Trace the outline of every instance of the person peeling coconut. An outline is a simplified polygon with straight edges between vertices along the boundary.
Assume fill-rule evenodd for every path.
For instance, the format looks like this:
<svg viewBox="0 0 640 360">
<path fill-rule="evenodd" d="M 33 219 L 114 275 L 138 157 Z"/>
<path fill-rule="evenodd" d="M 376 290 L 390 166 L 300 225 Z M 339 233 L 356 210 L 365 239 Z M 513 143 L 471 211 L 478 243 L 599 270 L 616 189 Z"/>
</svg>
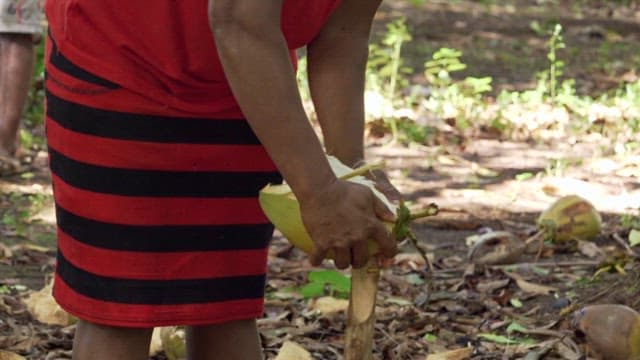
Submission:
<svg viewBox="0 0 640 360">
<path fill-rule="evenodd" d="M 395 221 L 395 215 L 365 186 L 336 178 L 330 167 L 325 151 L 351 166 L 363 160 L 364 117 L 363 92 L 371 24 L 381 0 L 201 0 L 155 1 L 51 0 L 45 4 L 50 28 L 46 54 L 47 134 L 58 225 L 58 250 L 54 295 L 62 307 L 79 318 L 74 340 L 73 359 L 146 359 L 153 326 L 186 325 L 187 354 L 194 358 L 261 360 L 262 352 L 255 319 L 263 314 L 267 248 L 273 229 L 258 205 L 258 191 L 268 183 L 287 182 L 299 200 L 302 218 L 314 243 L 313 264 L 320 264 L 331 251 L 337 268 L 362 267 L 369 261 L 368 241 L 373 238 L 386 258 L 395 255 L 397 245 L 382 221 Z M 296 49 L 306 45 L 310 88 L 326 146 L 321 145 L 303 108 L 295 77 Z M 376 176 L 377 182 L 386 182 L 385 176 Z"/>
</svg>

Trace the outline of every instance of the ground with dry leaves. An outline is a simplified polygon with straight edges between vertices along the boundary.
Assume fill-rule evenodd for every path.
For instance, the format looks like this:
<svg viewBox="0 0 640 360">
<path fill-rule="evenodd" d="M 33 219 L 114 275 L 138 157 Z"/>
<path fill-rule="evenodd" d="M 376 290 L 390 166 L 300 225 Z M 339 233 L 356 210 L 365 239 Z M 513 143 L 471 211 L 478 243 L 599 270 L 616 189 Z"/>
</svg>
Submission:
<svg viewBox="0 0 640 360">
<path fill-rule="evenodd" d="M 423 359 L 426 354 L 464 347 L 473 348 L 472 358 L 513 358 L 536 352 L 551 354 L 546 358 L 577 359 L 587 351 L 582 339 L 570 327 L 569 310 L 594 303 L 622 303 L 638 308 L 640 269 L 631 254 L 622 265 L 628 274 L 605 273 L 592 280 L 594 273 L 609 259 L 626 251 L 615 239 L 627 236 L 618 224 L 619 216 L 628 204 L 640 204 L 639 158 L 609 160 L 599 157 L 568 169 L 562 177 L 541 175 L 527 180 L 514 180 L 514 174 L 543 168 L 550 152 L 562 154 L 561 148 L 539 148 L 525 144 L 479 140 L 456 154 L 440 154 L 428 148 L 374 147 L 369 149 L 371 157 L 385 158 L 392 179 L 416 207 L 434 201 L 443 209 L 439 216 L 417 223 L 415 230 L 424 250 L 434 258 L 435 272 L 428 272 L 424 261 L 409 244 L 392 267 L 383 272 L 377 308 L 376 354 L 379 359 Z M 306 257 L 277 236 L 271 248 L 265 317 L 259 321 L 266 352 L 271 359 L 285 341 L 293 341 L 303 346 L 317 359 L 340 359 L 345 316 L 341 302 L 330 300 L 325 314 L 318 312 L 318 300 L 306 300 L 291 290 L 304 285 L 311 270 Z M 68 358 L 74 327 L 70 326 L 46 326 L 34 320 L 21 301 L 27 294 L 43 286 L 52 269 L 54 252 L 52 248 L 32 246 L 37 241 L 30 231 L 19 232 L 3 224 L 2 256 L 0 260 L 0 284 L 5 289 L 0 296 L 0 346 L 25 355 L 30 359 Z M 570 193 L 578 193 L 590 199 L 603 215 L 605 226 L 594 247 L 583 247 L 579 249 L 546 247 L 538 261 L 531 255 L 526 255 L 511 266 L 472 266 L 467 259 L 467 237 L 490 230 L 507 230 L 524 239 L 535 232 L 535 216 L 557 197 Z M 39 168 L 33 181 L 16 178 L 2 179 L 4 205 L 8 205 L 8 188 L 14 193 L 47 192 L 46 169 Z M 52 232 L 49 201 L 33 214 L 32 224 L 40 231 Z M 479 169 L 491 169 L 496 175 L 486 179 L 478 175 Z M 606 174 L 600 173 L 603 160 L 608 165 Z M 628 169 L 635 169 L 635 176 L 626 176 Z"/>
<path fill-rule="evenodd" d="M 439 216 L 418 222 L 414 229 L 422 247 L 433 260 L 435 271 L 428 272 L 424 260 L 409 243 L 404 245 L 393 266 L 383 271 L 378 298 L 375 349 L 375 359 L 424 359 L 428 355 L 462 348 L 458 358 L 485 359 L 578 359 L 593 355 L 582 337 L 572 329 L 570 312 L 587 304 L 618 303 L 640 308 L 639 268 L 635 249 L 626 246 L 628 231 L 620 226 L 620 217 L 640 206 L 640 153 L 615 156 L 607 147 L 607 139 L 595 136 L 570 142 L 539 143 L 470 138 L 455 144 L 444 141 L 438 146 L 384 146 L 384 139 L 370 139 L 369 158 L 385 159 L 391 180 L 416 209 L 435 201 L 442 208 Z M 25 174 L 0 179 L 0 347 L 31 359 L 69 359 L 74 325 L 46 325 L 34 319 L 24 302 L 28 296 L 44 286 L 53 269 L 55 252 L 52 201 L 44 151 L 31 151 L 31 166 Z M 404 0 L 386 4 L 379 23 L 399 13 L 409 14 L 419 42 L 409 50 L 417 58 L 431 49 L 447 44 L 479 50 L 470 54 L 468 61 L 479 74 L 494 75 L 499 85 L 508 88 L 530 87 L 531 73 L 539 69 L 534 59 L 544 58 L 544 49 L 522 29 L 530 20 L 544 17 L 541 11 L 524 12 L 516 17 L 507 7 L 485 18 L 479 5 L 464 0 L 448 7 L 445 2 L 428 2 L 424 12 L 409 12 Z M 306 256 L 290 246 L 281 236 L 276 236 L 271 247 L 265 313 L 259 323 L 267 359 L 274 359 L 285 341 L 300 344 L 315 359 L 341 359 L 345 321 L 344 302 L 333 298 L 305 299 L 295 290 L 307 284 L 310 268 Z M 568 246 L 545 245 L 539 259 L 527 253 L 511 265 L 487 266 L 472 265 L 467 258 L 469 237 L 495 230 L 506 230 L 524 240 L 536 232 L 535 220 L 540 212 L 562 195 L 577 194 L 589 199 L 603 216 L 603 233 L 592 243 L 575 243 Z M 572 17 L 569 10 L 563 17 L 571 24 L 568 35 L 583 40 L 582 60 L 590 63 L 569 70 L 583 92 L 596 91 L 629 74 L 604 67 L 613 64 L 591 47 L 588 39 L 611 27 L 628 39 L 632 50 L 638 47 L 636 11 L 596 7 L 585 10 L 586 17 Z M 541 56 L 512 56 L 524 42 Z M 604 272 L 594 278 L 596 271 L 617 263 L 626 273 Z M 152 358 L 165 359 L 161 353 Z"/>
</svg>

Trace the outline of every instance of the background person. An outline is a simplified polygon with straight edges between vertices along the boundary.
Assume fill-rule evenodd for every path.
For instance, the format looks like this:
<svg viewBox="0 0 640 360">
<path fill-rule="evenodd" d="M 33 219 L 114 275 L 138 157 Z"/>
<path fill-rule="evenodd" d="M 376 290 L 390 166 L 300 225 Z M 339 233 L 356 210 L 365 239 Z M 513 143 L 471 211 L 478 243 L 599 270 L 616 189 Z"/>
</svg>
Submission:
<svg viewBox="0 0 640 360">
<path fill-rule="evenodd" d="M 31 79 L 35 58 L 35 51 L 34 46 L 40 39 L 43 26 L 43 16 L 41 0 L 0 0 L 0 175 L 13 173 L 19 170 L 20 163 L 18 159 L 19 147 L 18 129 L 25 105 L 31 83 Z"/>
</svg>

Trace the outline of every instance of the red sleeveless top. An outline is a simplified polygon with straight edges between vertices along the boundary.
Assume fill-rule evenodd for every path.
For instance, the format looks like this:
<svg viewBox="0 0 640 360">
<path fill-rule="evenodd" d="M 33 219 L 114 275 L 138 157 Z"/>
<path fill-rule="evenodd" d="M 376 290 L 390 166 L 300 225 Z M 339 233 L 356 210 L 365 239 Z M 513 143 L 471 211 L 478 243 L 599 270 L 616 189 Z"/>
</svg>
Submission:
<svg viewBox="0 0 640 360">
<path fill-rule="evenodd" d="M 131 0 L 118 2 L 90 0 L 49 0 L 46 7 L 51 35 L 58 45 L 58 50 L 76 65 L 94 74 L 151 99 L 166 107 L 192 114 L 211 117 L 243 117 L 224 75 L 216 50 L 208 19 L 207 0 Z M 285 0 L 282 12 L 282 30 L 291 51 L 292 60 L 295 61 L 295 49 L 308 44 L 318 33 L 340 0 Z"/>
</svg>

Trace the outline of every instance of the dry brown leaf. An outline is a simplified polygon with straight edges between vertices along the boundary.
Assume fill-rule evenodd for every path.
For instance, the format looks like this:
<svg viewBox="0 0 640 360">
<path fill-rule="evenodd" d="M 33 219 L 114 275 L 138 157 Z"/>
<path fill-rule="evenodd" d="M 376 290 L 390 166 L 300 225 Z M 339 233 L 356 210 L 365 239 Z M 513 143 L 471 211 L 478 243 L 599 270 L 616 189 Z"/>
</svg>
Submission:
<svg viewBox="0 0 640 360">
<path fill-rule="evenodd" d="M 539 295 L 546 295 L 553 292 L 557 292 L 559 290 L 554 287 L 546 286 L 529 282 L 523 279 L 522 276 L 516 273 L 507 272 L 505 274 L 514 280 L 520 289 L 527 293 Z"/>
<path fill-rule="evenodd" d="M 462 348 L 439 353 L 435 354 L 431 354 L 426 357 L 426 360 L 460 360 L 467 359 L 471 356 L 473 352 L 473 348 L 469 347 L 465 347 L 467 348 Z"/>
<path fill-rule="evenodd" d="M 582 355 L 578 353 L 573 350 L 568 346 L 562 342 L 559 342 L 555 344 L 554 348 L 557 353 L 563 358 L 561 359 L 572 360 L 577 360 L 582 358 Z"/>
<path fill-rule="evenodd" d="M 502 280 L 486 281 L 482 281 L 478 283 L 476 287 L 478 291 L 482 292 L 483 293 L 491 293 L 496 290 L 501 289 L 507 286 L 508 286 L 511 281 L 510 279 L 500 279 Z"/>
<path fill-rule="evenodd" d="M 394 261 L 394 265 L 406 265 L 415 270 L 425 268 L 427 264 L 424 258 L 418 253 L 401 253 L 396 255 L 393 259 Z"/>
<path fill-rule="evenodd" d="M 319 312 L 325 315 L 329 315 L 337 313 L 344 312 L 348 309 L 349 301 L 345 299 L 339 299 L 332 297 L 320 297 L 311 303 L 311 309 Z"/>
<path fill-rule="evenodd" d="M 15 353 L 7 351 L 1 350 L 0 351 L 0 360 L 25 360 L 27 359 Z"/>
<path fill-rule="evenodd" d="M 581 253 L 589 258 L 596 258 L 604 255 L 604 253 L 597 245 L 590 241 L 586 241 L 580 240 L 578 242 L 578 249 Z"/>
<path fill-rule="evenodd" d="M 28 250 L 32 251 L 46 253 L 55 250 L 51 248 L 27 243 L 28 244 L 18 244 L 11 247 L 11 250 L 14 252 Z"/>
<path fill-rule="evenodd" d="M 26 305 L 28 310 L 33 316 L 37 320 L 45 324 L 67 326 L 75 323 L 77 319 L 66 312 L 57 304 L 52 295 L 53 280 L 40 290 L 31 294 L 23 301 Z"/>
<path fill-rule="evenodd" d="M 2 243 L 0 243 L 0 259 L 5 258 L 11 258 L 13 255 L 13 253 L 11 249 L 6 245 Z"/>
<path fill-rule="evenodd" d="M 311 354 L 300 345 L 294 342 L 287 341 L 283 343 L 283 344 L 275 360 L 312 360 Z"/>
</svg>

